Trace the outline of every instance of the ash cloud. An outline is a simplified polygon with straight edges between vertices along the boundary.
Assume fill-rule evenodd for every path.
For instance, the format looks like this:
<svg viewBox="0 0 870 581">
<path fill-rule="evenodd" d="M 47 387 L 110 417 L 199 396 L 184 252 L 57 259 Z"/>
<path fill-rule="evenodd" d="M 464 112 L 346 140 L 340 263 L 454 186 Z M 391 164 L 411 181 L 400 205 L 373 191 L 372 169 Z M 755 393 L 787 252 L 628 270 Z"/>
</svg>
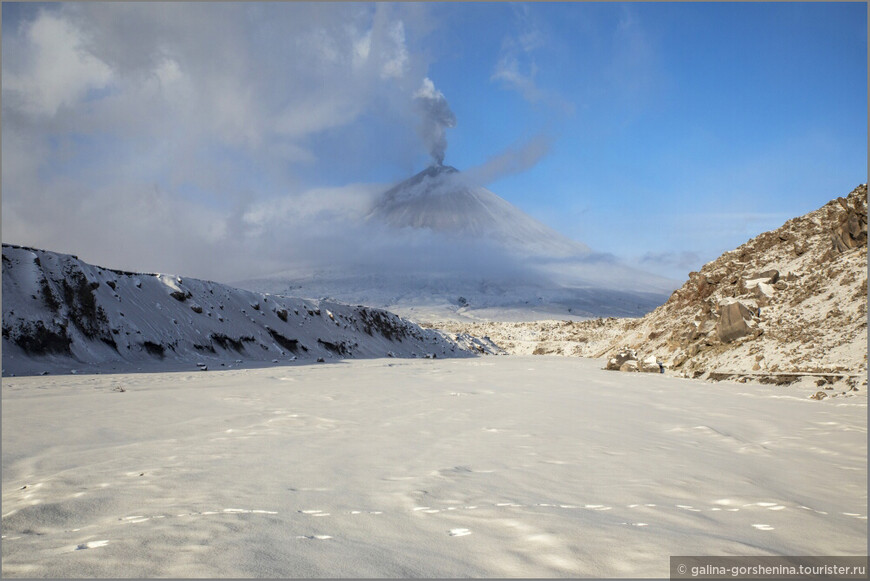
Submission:
<svg viewBox="0 0 870 581">
<path fill-rule="evenodd" d="M 499 179 L 524 172 L 536 166 L 551 150 L 552 138 L 542 134 L 536 136 L 529 140 L 519 144 L 514 145 L 491 157 L 484 163 L 478 166 L 470 168 L 462 173 L 464 180 L 476 185 L 485 186 Z"/>
<path fill-rule="evenodd" d="M 457 120 L 442 92 L 436 89 L 433 82 L 428 78 L 424 78 L 421 86 L 414 95 L 414 99 L 417 105 L 418 111 L 422 117 L 422 123 L 420 127 L 420 133 L 433 159 L 438 164 L 442 166 L 447 146 L 446 129 L 455 127 Z"/>
</svg>

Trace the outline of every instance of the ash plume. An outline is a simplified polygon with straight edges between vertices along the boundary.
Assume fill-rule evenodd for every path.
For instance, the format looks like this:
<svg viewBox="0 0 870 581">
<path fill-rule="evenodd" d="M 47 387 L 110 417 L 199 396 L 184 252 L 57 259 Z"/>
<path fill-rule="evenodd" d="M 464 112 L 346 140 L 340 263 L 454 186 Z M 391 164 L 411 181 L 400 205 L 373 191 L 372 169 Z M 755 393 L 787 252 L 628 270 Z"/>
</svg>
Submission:
<svg viewBox="0 0 870 581">
<path fill-rule="evenodd" d="M 434 83 L 428 78 L 424 78 L 422 85 L 413 96 L 423 120 L 419 131 L 429 150 L 430 154 L 438 164 L 442 166 L 447 146 L 446 129 L 456 127 L 456 118 L 443 94 L 435 88 Z"/>
</svg>

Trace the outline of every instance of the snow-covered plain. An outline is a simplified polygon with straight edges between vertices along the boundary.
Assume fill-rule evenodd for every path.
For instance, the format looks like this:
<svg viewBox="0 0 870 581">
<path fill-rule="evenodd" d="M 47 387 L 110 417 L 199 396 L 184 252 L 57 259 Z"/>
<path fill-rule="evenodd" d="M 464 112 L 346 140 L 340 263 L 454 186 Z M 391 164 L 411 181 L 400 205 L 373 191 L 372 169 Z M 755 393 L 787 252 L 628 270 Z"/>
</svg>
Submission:
<svg viewBox="0 0 870 581">
<path fill-rule="evenodd" d="M 381 359 L 223 371 L 3 378 L 2 392 L 2 574 L 7 577 L 160 576 L 251 577 L 668 576 L 668 555 L 864 555 L 867 543 L 867 395 L 814 401 L 795 388 L 722 382 L 713 384 L 650 374 L 603 372 L 603 361 L 578 358 L 500 356 L 466 359 L 409 360 Z"/>
</svg>

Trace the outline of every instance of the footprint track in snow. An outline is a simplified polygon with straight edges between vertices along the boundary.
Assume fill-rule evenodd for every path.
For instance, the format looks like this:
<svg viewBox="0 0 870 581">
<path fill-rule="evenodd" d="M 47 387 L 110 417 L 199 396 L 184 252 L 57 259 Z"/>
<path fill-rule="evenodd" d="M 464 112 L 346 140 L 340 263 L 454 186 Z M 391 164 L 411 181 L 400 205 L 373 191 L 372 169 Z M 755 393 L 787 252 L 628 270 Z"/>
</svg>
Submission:
<svg viewBox="0 0 870 581">
<path fill-rule="evenodd" d="M 699 513 L 710 512 L 731 513 L 758 510 L 779 512 L 788 510 L 787 503 L 764 501 L 748 503 L 727 499 L 712 501 L 713 506 L 681 504 L 667 505 L 659 505 L 655 503 L 637 503 L 624 505 L 625 509 L 646 511 L 650 518 L 655 511 L 661 513 L 679 511 Z M 503 510 L 530 508 L 539 508 L 559 511 L 570 510 L 610 511 L 615 509 L 619 512 L 620 508 L 603 504 L 566 504 L 550 502 L 523 504 L 512 502 L 496 502 L 479 505 L 451 506 L 436 507 L 430 506 L 415 506 L 410 511 L 424 515 L 446 514 L 482 508 L 493 508 Z M 652 526 L 656 523 L 637 521 L 624 521 L 620 525 L 642 528 Z M 867 516 L 858 512 L 841 512 L 840 515 L 853 519 L 867 520 Z M 770 531 L 775 530 L 772 525 L 765 523 L 755 523 L 753 527 L 761 531 Z M 800 508 L 823 515 L 828 513 L 798 504 Z"/>
<path fill-rule="evenodd" d="M 326 517 L 331 516 L 331 513 L 325 512 L 319 509 L 310 509 L 306 510 L 298 510 L 297 512 L 308 516 L 317 517 Z"/>
<path fill-rule="evenodd" d="M 219 515 L 240 514 L 277 515 L 278 511 L 273 511 L 258 509 L 249 509 L 227 508 L 219 511 L 208 511 L 181 513 L 174 515 L 165 515 L 167 514 L 149 516 L 139 515 L 133 515 L 119 518 L 122 524 L 136 524 L 152 520 L 156 520 L 170 518 L 178 518 Z"/>
<path fill-rule="evenodd" d="M 770 531 L 775 530 L 773 526 L 766 524 L 752 524 L 752 527 L 758 530 L 765 531 Z"/>
<path fill-rule="evenodd" d="M 105 547 L 109 544 L 109 540 L 101 540 L 97 541 L 92 541 L 80 544 L 75 547 L 75 550 L 83 550 L 97 548 Z"/>
<path fill-rule="evenodd" d="M 218 515 L 233 515 L 246 514 L 269 515 L 277 515 L 278 511 L 273 511 L 258 509 L 226 508 L 219 511 L 209 511 L 182 513 L 177 514 L 174 518 Z M 119 519 L 124 524 L 135 524 L 157 519 L 172 518 L 172 515 L 158 515 L 152 516 L 132 515 Z M 320 509 L 297 510 L 298 513 L 313 517 L 327 517 L 331 514 Z M 317 534 L 315 535 L 299 535 L 294 538 L 308 540 L 330 540 L 335 537 L 329 535 Z M 78 545 L 75 550 L 79 550 L 87 548 L 95 548 L 105 546 L 109 541 L 96 541 L 84 544 Z M 351 511 L 347 514 L 368 514 L 377 515 L 384 513 L 381 511 Z"/>
</svg>

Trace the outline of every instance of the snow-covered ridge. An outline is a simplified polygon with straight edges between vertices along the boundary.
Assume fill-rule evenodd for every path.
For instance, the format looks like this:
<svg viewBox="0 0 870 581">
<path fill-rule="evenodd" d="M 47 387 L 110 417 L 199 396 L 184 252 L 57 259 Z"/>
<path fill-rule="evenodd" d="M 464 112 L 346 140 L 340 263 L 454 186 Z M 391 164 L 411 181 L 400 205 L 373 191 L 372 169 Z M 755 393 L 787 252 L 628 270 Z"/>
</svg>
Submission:
<svg viewBox="0 0 870 581">
<path fill-rule="evenodd" d="M 175 363 L 216 367 L 234 365 L 242 361 L 278 361 L 384 357 L 469 356 L 469 352 L 437 331 L 423 329 L 387 311 L 344 304 L 271 295 L 233 288 L 219 283 L 164 274 L 148 274 L 120 271 L 87 264 L 71 255 L 4 244 L 2 249 L 3 349 L 3 375 L 102 369 L 129 370 L 143 365 Z"/>
</svg>

